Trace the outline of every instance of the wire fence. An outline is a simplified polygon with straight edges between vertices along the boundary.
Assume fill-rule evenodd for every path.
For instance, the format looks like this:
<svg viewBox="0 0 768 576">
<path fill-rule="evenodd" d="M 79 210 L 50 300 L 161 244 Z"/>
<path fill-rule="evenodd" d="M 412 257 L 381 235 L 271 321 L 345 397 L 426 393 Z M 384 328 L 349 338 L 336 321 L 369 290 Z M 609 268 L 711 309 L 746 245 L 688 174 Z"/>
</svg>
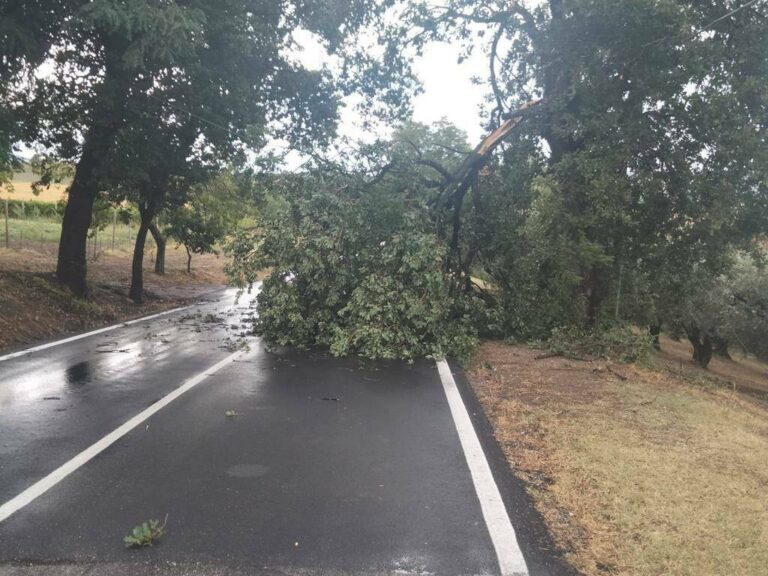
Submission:
<svg viewBox="0 0 768 576">
<path fill-rule="evenodd" d="M 39 210 L 20 209 L 10 210 L 7 199 L 2 208 L 2 228 L 0 228 L 0 247 L 10 250 L 34 250 L 43 253 L 54 251 L 58 245 L 61 233 L 61 217 L 53 213 L 42 215 Z M 93 261 L 106 251 L 133 251 L 138 226 L 134 223 L 119 222 L 116 211 L 111 222 L 90 230 L 87 241 L 87 257 Z M 144 253 L 154 251 L 155 247 L 154 241 L 149 234 Z"/>
</svg>

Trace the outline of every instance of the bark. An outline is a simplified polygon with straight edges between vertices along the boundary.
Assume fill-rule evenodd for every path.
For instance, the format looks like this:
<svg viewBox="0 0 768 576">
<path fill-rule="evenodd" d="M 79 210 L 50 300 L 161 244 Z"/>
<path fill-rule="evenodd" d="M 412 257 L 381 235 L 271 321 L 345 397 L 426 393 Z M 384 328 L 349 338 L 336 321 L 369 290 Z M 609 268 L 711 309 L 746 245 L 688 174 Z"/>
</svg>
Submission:
<svg viewBox="0 0 768 576">
<path fill-rule="evenodd" d="M 159 229 L 155 223 L 151 223 L 149 227 L 149 232 L 151 233 L 157 247 L 154 270 L 155 274 L 161 275 L 165 275 L 165 266 L 166 238 L 163 237 Z"/>
<path fill-rule="evenodd" d="M 459 241 L 461 222 L 461 209 L 466 193 L 477 180 L 480 170 L 484 167 L 492 153 L 520 122 L 540 104 L 542 100 L 535 100 L 525 104 L 521 108 L 509 113 L 509 118 L 491 133 L 486 136 L 470 154 L 466 156 L 461 165 L 449 176 L 443 174 L 445 181 L 437 202 L 437 208 L 439 212 L 452 207 L 451 220 L 451 238 L 449 242 L 450 249 L 446 263 L 446 267 L 450 272 L 453 263 L 461 263 L 461 257 L 459 247 Z M 441 217 L 438 221 L 438 232 L 441 237 L 445 237 L 445 227 Z M 460 275 L 461 270 L 452 270 L 456 275 Z"/>
<path fill-rule="evenodd" d="M 151 208 L 140 208 L 141 222 L 137 233 L 133 255 L 131 284 L 129 292 L 129 297 L 136 303 L 140 305 L 143 301 L 144 292 L 143 287 L 143 260 L 145 243 L 154 215 L 154 210 Z"/>
<path fill-rule="evenodd" d="M 466 191 L 454 199 L 453 213 L 452 232 L 448 257 L 447 264 L 447 269 L 450 270 L 454 267 L 454 258 L 457 265 L 460 261 L 460 249 L 459 244 L 460 240 L 461 214 L 464 199 Z M 460 274 L 462 270 L 456 270 L 455 273 Z"/>
<path fill-rule="evenodd" d="M 123 114 L 130 77 L 122 71 L 122 47 L 115 45 L 111 39 L 105 39 L 106 57 L 105 76 L 97 96 L 97 105 L 93 115 L 96 120 L 86 133 L 80 159 L 77 164 L 62 222 L 62 228 L 59 246 L 56 275 L 60 284 L 70 289 L 76 297 L 87 297 L 87 268 L 86 261 L 87 237 L 92 218 L 93 205 L 99 190 L 98 175 L 101 163 L 114 143 L 115 136 L 125 120 Z"/>
<path fill-rule="evenodd" d="M 185 248 L 188 256 L 187 265 L 187 273 L 191 275 L 191 266 L 192 254 L 187 246 L 185 244 Z"/>
<path fill-rule="evenodd" d="M 714 354 L 718 355 L 718 356 L 728 360 L 733 360 L 729 353 L 729 344 L 727 339 L 720 336 L 713 336 L 712 338 L 713 350 Z"/>
<path fill-rule="evenodd" d="M 584 311 L 586 324 L 589 328 L 594 328 L 597 324 L 600 308 L 606 297 L 607 291 L 606 277 L 602 270 L 594 266 L 589 267 L 580 267 L 579 271 L 580 279 L 579 283 L 575 288 L 575 295 L 581 298 L 585 307 Z"/>
<path fill-rule="evenodd" d="M 70 188 L 67 203 L 65 208 L 59 245 L 56 275 L 59 283 L 68 288 L 77 297 L 81 298 L 87 296 L 87 266 L 86 262 L 87 240 L 88 231 L 91 224 L 93 207 L 97 192 L 97 184 L 93 174 L 96 165 L 96 161 L 90 148 L 85 150 L 77 166 L 74 180 Z"/>
<path fill-rule="evenodd" d="M 712 357 L 713 351 L 713 344 L 710 335 L 705 332 L 701 332 L 699 328 L 695 326 L 689 326 L 685 328 L 687 336 L 693 347 L 693 358 L 701 367 L 706 369 Z"/>
<path fill-rule="evenodd" d="M 649 328 L 649 333 L 652 339 L 652 345 L 657 351 L 661 351 L 660 339 L 661 325 L 658 323 L 654 324 L 651 324 Z"/>
</svg>

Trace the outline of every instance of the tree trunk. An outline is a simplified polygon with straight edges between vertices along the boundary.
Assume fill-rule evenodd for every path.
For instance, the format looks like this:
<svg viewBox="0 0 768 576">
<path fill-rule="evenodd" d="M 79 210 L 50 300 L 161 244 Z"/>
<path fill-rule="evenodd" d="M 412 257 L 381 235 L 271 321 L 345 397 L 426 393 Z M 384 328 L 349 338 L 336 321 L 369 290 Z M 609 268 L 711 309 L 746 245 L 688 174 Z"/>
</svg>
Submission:
<svg viewBox="0 0 768 576">
<path fill-rule="evenodd" d="M 187 264 L 187 273 L 191 275 L 191 266 L 192 254 L 187 246 L 185 244 L 185 248 L 187 252 L 188 257 Z"/>
<path fill-rule="evenodd" d="M 693 347 L 693 358 L 701 367 L 706 369 L 712 357 L 713 351 L 713 345 L 711 337 L 706 333 L 702 334 L 698 327 L 694 326 L 685 327 L 687 336 Z"/>
<path fill-rule="evenodd" d="M 76 167 L 73 181 L 68 194 L 68 199 L 63 218 L 56 273 L 59 284 L 68 287 L 77 298 L 87 296 L 87 275 L 86 256 L 88 231 L 92 220 L 93 205 L 99 190 L 98 168 L 113 146 L 115 135 L 125 121 L 123 111 L 131 77 L 122 68 L 122 50 L 126 47 L 114 45 L 112 39 L 106 39 L 105 75 L 96 95 L 96 108 L 93 114 L 94 122 L 86 132 L 81 155 Z"/>
<path fill-rule="evenodd" d="M 720 357 L 729 360 L 733 360 L 728 351 L 729 345 L 727 339 L 720 336 L 712 336 L 713 352 Z"/>
<path fill-rule="evenodd" d="M 149 230 L 157 246 L 157 251 L 154 270 L 155 274 L 161 275 L 165 275 L 165 262 L 166 240 L 162 235 L 159 229 L 155 223 L 150 223 Z"/>
<path fill-rule="evenodd" d="M 59 245 L 56 275 L 60 284 L 68 288 L 77 297 L 81 298 L 87 296 L 87 267 L 86 262 L 87 240 L 88 231 L 91 223 L 93 206 L 97 192 L 97 187 L 91 175 L 93 166 L 84 156 L 77 166 L 75 177 L 69 191 L 63 219 Z"/>
<path fill-rule="evenodd" d="M 143 302 L 143 263 L 144 249 L 146 238 L 154 216 L 154 211 L 146 208 L 140 208 L 141 223 L 137 232 L 133 256 L 131 284 L 129 292 L 129 296 L 135 303 L 140 304 Z"/>
<path fill-rule="evenodd" d="M 657 351 L 661 351 L 660 338 L 661 327 L 660 322 L 656 324 L 651 324 L 649 327 L 649 333 L 652 339 L 652 345 Z"/>
</svg>

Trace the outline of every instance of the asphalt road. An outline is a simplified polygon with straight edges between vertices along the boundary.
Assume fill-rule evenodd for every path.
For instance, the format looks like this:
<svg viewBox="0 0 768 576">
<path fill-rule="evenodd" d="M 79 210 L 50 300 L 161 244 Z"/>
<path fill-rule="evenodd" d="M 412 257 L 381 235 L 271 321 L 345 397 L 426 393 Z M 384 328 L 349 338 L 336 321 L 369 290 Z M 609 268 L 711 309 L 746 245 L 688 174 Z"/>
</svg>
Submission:
<svg viewBox="0 0 768 576">
<path fill-rule="evenodd" d="M 507 516 L 488 502 L 474 468 L 434 361 L 373 363 L 331 358 L 321 354 L 268 351 L 259 339 L 243 336 L 252 308 L 229 291 L 214 301 L 0 362 L 0 576 L 163 574 L 259 574 L 326 575 L 376 574 L 493 575 L 505 570 L 494 532 Z M 167 517 L 166 534 L 155 547 L 136 550 L 125 549 L 121 538 L 146 519 Z M 526 555 L 531 574 L 555 574 L 534 550 Z"/>
</svg>

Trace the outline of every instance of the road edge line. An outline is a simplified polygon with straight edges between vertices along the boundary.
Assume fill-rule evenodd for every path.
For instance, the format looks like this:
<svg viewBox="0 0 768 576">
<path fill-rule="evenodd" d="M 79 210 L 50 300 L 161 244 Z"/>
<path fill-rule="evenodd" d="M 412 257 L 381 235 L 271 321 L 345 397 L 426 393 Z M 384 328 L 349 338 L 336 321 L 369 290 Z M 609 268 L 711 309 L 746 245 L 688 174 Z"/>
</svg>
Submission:
<svg viewBox="0 0 768 576">
<path fill-rule="evenodd" d="M 217 363 L 185 381 L 178 387 L 81 452 L 52 472 L 0 506 L 0 523 L 45 493 L 131 431 L 179 397 L 232 362 L 238 357 L 248 353 L 245 351 L 236 351 Z"/>
<path fill-rule="evenodd" d="M 114 330 L 118 328 L 139 323 L 188 309 L 197 304 L 188 305 L 164 311 L 154 314 L 122 322 L 81 334 L 58 340 L 19 351 L 0 356 L 0 362 L 30 354 L 50 348 Z"/>
<path fill-rule="evenodd" d="M 529 572 L 509 516 L 466 407 L 457 386 L 450 368 L 446 360 L 437 360 L 436 364 L 450 410 L 481 507 L 482 513 L 494 547 L 502 576 L 528 576 Z"/>
</svg>

